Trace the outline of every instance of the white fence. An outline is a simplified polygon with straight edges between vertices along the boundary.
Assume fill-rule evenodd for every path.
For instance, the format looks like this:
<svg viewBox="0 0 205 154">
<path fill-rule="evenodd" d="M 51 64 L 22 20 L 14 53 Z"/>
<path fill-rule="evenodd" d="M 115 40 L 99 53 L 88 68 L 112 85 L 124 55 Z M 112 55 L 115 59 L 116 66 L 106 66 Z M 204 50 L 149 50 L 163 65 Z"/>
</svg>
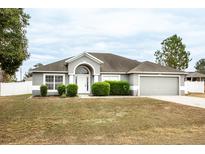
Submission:
<svg viewBox="0 0 205 154">
<path fill-rule="evenodd" d="M 204 81 L 185 81 L 185 93 L 191 92 L 194 93 L 204 93 L 204 92 L 205 88 L 204 90 L 205 84 L 204 86 Z"/>
<path fill-rule="evenodd" d="M 4 83 L 0 83 L 0 96 L 5 96 L 16 95 L 27 94 L 31 94 L 32 92 L 32 81 L 26 81 L 24 82 L 18 82 Z"/>
</svg>

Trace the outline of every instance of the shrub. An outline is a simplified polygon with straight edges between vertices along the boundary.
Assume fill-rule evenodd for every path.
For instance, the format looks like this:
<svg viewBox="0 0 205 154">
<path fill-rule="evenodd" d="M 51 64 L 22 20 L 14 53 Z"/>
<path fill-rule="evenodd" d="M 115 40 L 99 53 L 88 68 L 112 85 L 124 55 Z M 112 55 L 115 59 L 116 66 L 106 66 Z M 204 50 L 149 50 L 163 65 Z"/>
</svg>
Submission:
<svg viewBox="0 0 205 154">
<path fill-rule="evenodd" d="M 67 87 L 67 96 L 73 97 L 77 95 L 78 87 L 76 84 L 68 84 Z"/>
<path fill-rule="evenodd" d="M 66 86 L 62 84 L 60 84 L 59 86 L 58 84 L 57 91 L 58 89 L 58 93 L 61 97 L 64 93 L 65 95 L 66 87 Z"/>
<path fill-rule="evenodd" d="M 129 95 L 130 93 L 130 86 L 128 82 L 126 81 L 104 81 L 110 84 L 110 95 Z"/>
<path fill-rule="evenodd" d="M 42 85 L 41 84 L 40 89 L 41 96 L 45 97 L 47 94 L 48 89 L 47 85 Z"/>
<path fill-rule="evenodd" d="M 110 87 L 109 83 L 105 82 L 97 82 L 93 84 L 92 87 L 92 94 L 95 96 L 108 96 L 110 92 Z"/>
</svg>

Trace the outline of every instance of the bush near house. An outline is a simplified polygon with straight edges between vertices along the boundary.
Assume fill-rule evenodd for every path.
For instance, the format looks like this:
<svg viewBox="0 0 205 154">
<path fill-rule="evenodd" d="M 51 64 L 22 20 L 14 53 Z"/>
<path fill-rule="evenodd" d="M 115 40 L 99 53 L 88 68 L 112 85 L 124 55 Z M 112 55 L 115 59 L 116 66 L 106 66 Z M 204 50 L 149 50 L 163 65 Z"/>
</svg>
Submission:
<svg viewBox="0 0 205 154">
<path fill-rule="evenodd" d="M 76 96 L 77 95 L 78 87 L 76 84 L 68 84 L 66 89 L 68 90 L 66 92 L 68 93 L 65 95 L 72 97 Z"/>
<path fill-rule="evenodd" d="M 108 96 L 110 93 L 110 84 L 106 82 L 97 82 L 93 84 L 92 87 L 92 94 L 95 96 Z"/>
<path fill-rule="evenodd" d="M 58 84 L 57 91 L 58 89 L 58 94 L 61 96 L 66 93 L 66 86 L 62 84 L 60 84 L 59 86 Z"/>
<path fill-rule="evenodd" d="M 47 97 L 47 93 L 48 89 L 47 85 L 41 85 L 40 88 L 40 92 L 41 96 L 45 97 L 46 95 Z"/>
<path fill-rule="evenodd" d="M 129 95 L 130 93 L 130 86 L 128 82 L 126 81 L 104 81 L 110 84 L 110 95 Z"/>
</svg>

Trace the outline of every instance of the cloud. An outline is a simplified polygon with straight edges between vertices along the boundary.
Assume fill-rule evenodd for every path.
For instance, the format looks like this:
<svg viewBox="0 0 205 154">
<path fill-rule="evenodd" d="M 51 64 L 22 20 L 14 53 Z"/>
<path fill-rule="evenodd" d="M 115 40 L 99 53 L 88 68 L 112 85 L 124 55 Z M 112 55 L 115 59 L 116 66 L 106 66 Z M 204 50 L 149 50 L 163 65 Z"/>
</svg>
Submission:
<svg viewBox="0 0 205 154">
<path fill-rule="evenodd" d="M 26 9 L 26 12 L 29 13 L 31 17 L 27 35 L 29 42 L 29 50 L 31 54 L 31 58 L 23 66 L 26 71 L 35 62 L 41 62 L 48 63 L 60 59 L 72 56 L 84 51 L 91 50 L 110 52 L 138 60 L 147 60 L 154 61 L 154 51 L 161 48 L 160 42 L 166 38 L 174 34 L 177 34 L 183 38 L 183 42 L 186 44 L 188 52 L 189 50 L 193 59 L 188 70 L 193 70 L 195 62 L 204 56 L 205 46 L 204 44 L 205 40 L 205 19 L 204 17 L 205 9 Z"/>
</svg>

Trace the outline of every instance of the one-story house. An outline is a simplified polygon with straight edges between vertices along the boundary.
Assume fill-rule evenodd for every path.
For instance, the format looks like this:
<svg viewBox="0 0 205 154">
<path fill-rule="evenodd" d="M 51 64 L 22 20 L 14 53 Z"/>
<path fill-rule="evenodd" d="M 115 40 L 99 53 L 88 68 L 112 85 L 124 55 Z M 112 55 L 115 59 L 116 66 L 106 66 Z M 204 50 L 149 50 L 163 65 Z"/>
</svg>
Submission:
<svg viewBox="0 0 205 154">
<path fill-rule="evenodd" d="M 205 74 L 204 74 L 197 72 L 189 72 L 186 77 L 186 81 L 205 81 Z"/>
<path fill-rule="evenodd" d="M 109 53 L 84 52 L 80 54 L 69 58 L 68 58 L 46 65 L 41 66 L 33 70 L 32 79 L 33 85 L 33 89 L 32 91 L 33 95 L 40 95 L 40 85 L 45 84 L 48 86 L 48 95 L 57 95 L 57 86 L 62 83 L 65 84 L 74 83 L 78 85 L 78 94 L 91 94 L 91 85 L 96 82 L 108 80 L 125 80 L 129 82 L 130 86 L 131 94 L 140 96 L 153 95 L 184 95 L 184 81 L 186 73 L 169 67 L 162 66 L 158 64 L 148 61 L 142 62 L 117 55 Z"/>
</svg>

